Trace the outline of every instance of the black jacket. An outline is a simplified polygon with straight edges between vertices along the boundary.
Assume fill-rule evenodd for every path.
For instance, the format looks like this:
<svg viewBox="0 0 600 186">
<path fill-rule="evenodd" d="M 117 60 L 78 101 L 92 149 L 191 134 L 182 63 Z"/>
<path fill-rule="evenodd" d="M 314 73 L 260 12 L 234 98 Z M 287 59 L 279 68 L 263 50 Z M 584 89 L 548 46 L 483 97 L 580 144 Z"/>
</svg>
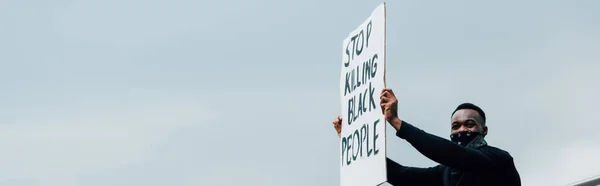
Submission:
<svg viewBox="0 0 600 186">
<path fill-rule="evenodd" d="M 429 134 L 403 121 L 400 130 L 395 134 L 399 137 L 406 140 L 422 154 L 441 165 L 427 168 L 420 168 L 403 166 L 387 158 L 387 171 L 388 183 L 400 186 L 510 186 L 521 186 L 520 177 L 515 167 L 512 156 L 507 152 L 501 149 L 487 145 L 483 138 L 477 138 L 467 146 L 462 146 L 440 137 Z"/>
</svg>

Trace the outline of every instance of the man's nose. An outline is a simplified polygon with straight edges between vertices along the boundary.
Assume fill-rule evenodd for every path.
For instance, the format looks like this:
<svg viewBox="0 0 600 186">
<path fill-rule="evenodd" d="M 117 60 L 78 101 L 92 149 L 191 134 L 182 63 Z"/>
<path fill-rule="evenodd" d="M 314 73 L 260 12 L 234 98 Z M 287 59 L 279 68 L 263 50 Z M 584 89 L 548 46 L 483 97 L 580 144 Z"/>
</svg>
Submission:
<svg viewBox="0 0 600 186">
<path fill-rule="evenodd" d="M 459 132 L 467 132 L 468 130 L 468 128 L 464 126 L 462 126 L 456 131 Z"/>
</svg>

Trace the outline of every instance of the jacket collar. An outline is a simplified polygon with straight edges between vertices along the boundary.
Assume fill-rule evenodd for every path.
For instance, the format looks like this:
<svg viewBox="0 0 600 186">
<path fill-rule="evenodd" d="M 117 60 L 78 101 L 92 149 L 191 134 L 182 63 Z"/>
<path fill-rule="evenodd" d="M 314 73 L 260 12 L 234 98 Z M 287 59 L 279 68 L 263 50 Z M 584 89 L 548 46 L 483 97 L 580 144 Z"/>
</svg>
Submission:
<svg viewBox="0 0 600 186">
<path fill-rule="evenodd" d="M 470 143 L 466 145 L 467 148 L 478 149 L 482 147 L 487 145 L 487 142 L 485 140 L 483 135 L 479 135 L 473 139 Z"/>
</svg>

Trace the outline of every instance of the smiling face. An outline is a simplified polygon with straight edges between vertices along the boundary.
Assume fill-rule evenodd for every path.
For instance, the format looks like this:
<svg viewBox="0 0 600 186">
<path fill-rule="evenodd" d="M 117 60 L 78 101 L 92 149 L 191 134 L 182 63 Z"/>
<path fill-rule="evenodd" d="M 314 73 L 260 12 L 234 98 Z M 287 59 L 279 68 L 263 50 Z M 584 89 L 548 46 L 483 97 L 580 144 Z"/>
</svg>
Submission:
<svg viewBox="0 0 600 186">
<path fill-rule="evenodd" d="M 488 132 L 487 125 L 486 127 L 484 121 L 481 117 L 478 112 L 472 109 L 460 109 L 455 112 L 451 119 L 451 135 L 460 132 L 468 132 L 466 131 L 475 132 L 480 132 L 484 135 L 487 135 L 487 130 Z"/>
</svg>

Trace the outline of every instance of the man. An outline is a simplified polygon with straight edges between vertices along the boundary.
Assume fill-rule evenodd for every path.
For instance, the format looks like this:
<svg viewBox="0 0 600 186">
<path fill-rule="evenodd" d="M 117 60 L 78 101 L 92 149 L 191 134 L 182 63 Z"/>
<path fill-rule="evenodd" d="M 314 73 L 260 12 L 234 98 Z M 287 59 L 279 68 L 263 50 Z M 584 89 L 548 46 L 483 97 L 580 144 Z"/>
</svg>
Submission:
<svg viewBox="0 0 600 186">
<path fill-rule="evenodd" d="M 398 118 L 397 111 L 397 100 L 392 90 L 387 88 L 382 90 L 380 105 L 386 120 L 396 129 L 396 135 L 408 142 L 422 154 L 432 160 L 440 164 L 434 167 L 424 168 L 409 167 L 401 165 L 387 158 L 387 170 L 388 182 L 393 185 L 406 186 L 521 186 L 520 177 L 515 167 L 513 159 L 509 153 L 498 148 L 488 145 L 484 139 L 488 132 L 485 114 L 478 106 L 470 103 L 463 103 L 457 107 L 451 116 L 451 141 L 428 133 Z M 339 136 L 341 132 L 342 117 L 338 117 L 333 123 Z"/>
</svg>

